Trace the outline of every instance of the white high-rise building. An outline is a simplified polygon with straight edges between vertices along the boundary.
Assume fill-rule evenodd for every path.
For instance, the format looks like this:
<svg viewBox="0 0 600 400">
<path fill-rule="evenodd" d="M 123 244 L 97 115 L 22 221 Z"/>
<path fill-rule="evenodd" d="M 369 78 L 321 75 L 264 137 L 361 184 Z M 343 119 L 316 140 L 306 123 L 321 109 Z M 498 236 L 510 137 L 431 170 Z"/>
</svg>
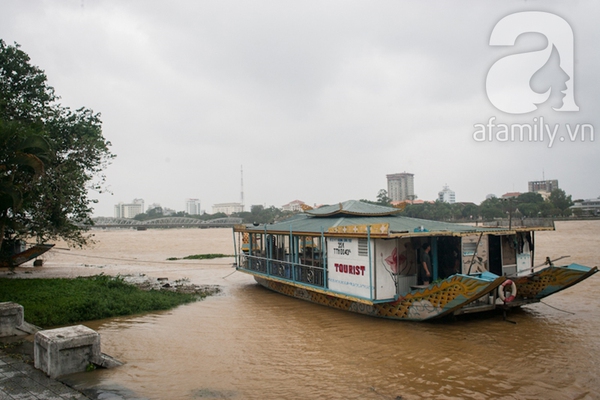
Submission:
<svg viewBox="0 0 600 400">
<path fill-rule="evenodd" d="M 442 202 L 450 203 L 451 204 L 455 203 L 455 192 L 451 190 L 448 186 L 449 185 L 445 185 L 442 191 L 438 192 L 438 200 Z"/>
<path fill-rule="evenodd" d="M 399 173 L 386 175 L 387 179 L 388 187 L 388 198 L 392 201 L 397 201 L 414 200 L 414 174 L 403 172 L 405 173 Z"/>
<path fill-rule="evenodd" d="M 126 204 L 122 202 L 114 206 L 114 218 L 133 218 L 137 215 L 145 212 L 144 207 L 144 199 L 134 199 L 132 203 Z"/>
<path fill-rule="evenodd" d="M 197 199 L 190 198 L 186 200 L 185 211 L 187 214 L 192 215 L 197 215 L 201 214 L 200 201 L 201 200 Z"/>
</svg>

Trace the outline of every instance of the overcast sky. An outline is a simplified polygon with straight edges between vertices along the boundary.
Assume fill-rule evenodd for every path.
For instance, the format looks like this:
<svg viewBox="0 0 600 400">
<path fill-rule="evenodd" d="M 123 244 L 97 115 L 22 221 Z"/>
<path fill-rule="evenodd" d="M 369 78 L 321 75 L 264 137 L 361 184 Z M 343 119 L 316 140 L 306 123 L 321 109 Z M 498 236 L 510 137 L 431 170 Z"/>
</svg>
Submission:
<svg viewBox="0 0 600 400">
<path fill-rule="evenodd" d="M 245 1 L 3 0 L 0 4 L 0 37 L 10 44 L 17 43 L 45 73 L 64 105 L 73 108 L 84 106 L 102 114 L 103 132 L 117 157 L 105 172 L 111 194 L 96 195 L 95 216 L 112 216 L 114 204 L 139 199 L 181 211 L 187 198 L 199 198 L 203 209 L 211 214 L 214 203 L 240 202 L 242 165 L 245 209 L 254 204 L 281 206 L 297 198 L 311 205 L 365 198 L 374 200 L 379 190 L 387 188 L 386 173 L 413 172 L 418 199 L 433 200 L 446 183 L 456 194 L 456 201 L 482 202 L 486 195 L 527 191 L 528 180 L 559 179 L 559 186 L 575 199 L 600 197 L 600 85 L 598 80 L 600 68 L 600 3 L 593 1 Z M 571 80 L 578 111 L 559 111 L 562 96 L 558 89 L 534 112 L 515 114 L 495 107 L 485 86 L 489 70 L 500 60 L 516 60 L 515 54 L 532 54 L 557 39 L 548 34 L 524 33 L 513 46 L 490 46 L 490 35 L 501 18 L 526 11 L 551 13 L 565 20 L 574 33 Z M 475 134 L 492 119 L 493 124 L 540 126 L 542 120 L 551 133 L 557 127 L 555 139 L 498 141 L 492 124 L 493 141 Z M 564 59 L 569 62 L 569 51 L 559 46 L 540 70 L 531 75 L 531 86 L 539 92 L 559 86 Z M 505 88 L 511 101 L 520 96 L 507 77 Z M 584 142 L 578 129 L 586 123 Z"/>
</svg>

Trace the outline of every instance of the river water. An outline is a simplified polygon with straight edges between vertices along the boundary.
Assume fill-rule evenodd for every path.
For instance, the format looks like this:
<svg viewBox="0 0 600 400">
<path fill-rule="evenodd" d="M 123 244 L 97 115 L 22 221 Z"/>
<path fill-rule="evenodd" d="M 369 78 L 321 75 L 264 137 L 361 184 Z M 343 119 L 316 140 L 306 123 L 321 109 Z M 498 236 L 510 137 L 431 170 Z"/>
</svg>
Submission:
<svg viewBox="0 0 600 400">
<path fill-rule="evenodd" d="M 69 276 L 99 274 L 134 274 L 175 279 L 188 278 L 192 283 L 221 285 L 223 292 L 219 295 L 165 312 L 91 322 L 84 324 L 100 332 L 103 352 L 125 362 L 120 368 L 71 375 L 68 380 L 78 388 L 97 390 L 101 398 L 116 392 L 126 398 L 171 399 L 519 399 L 600 399 L 600 274 L 534 305 L 509 313 L 507 322 L 498 314 L 472 317 L 451 322 L 417 323 L 384 320 L 324 307 L 271 292 L 257 285 L 251 277 L 231 269 L 232 257 L 206 261 L 166 261 L 166 257 L 183 257 L 191 254 L 212 253 L 233 254 L 232 231 L 227 229 L 197 230 L 136 230 L 95 231 L 97 246 L 84 250 L 53 250 L 42 268 L 25 267 L 17 270 L 22 277 Z M 536 260 L 571 255 L 566 261 L 592 266 L 600 264 L 600 221 L 557 222 L 557 231 L 536 233 Z"/>
</svg>

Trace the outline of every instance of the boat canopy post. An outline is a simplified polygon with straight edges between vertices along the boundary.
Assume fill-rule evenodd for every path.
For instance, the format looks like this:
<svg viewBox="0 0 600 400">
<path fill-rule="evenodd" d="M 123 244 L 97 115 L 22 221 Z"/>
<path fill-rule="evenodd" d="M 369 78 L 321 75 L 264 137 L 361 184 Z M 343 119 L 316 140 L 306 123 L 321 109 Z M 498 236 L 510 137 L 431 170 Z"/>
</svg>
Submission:
<svg viewBox="0 0 600 400">
<path fill-rule="evenodd" d="M 266 270 L 268 274 L 272 274 L 272 261 L 271 263 L 272 257 L 272 250 L 271 252 L 272 246 L 272 240 L 269 240 L 269 236 L 272 236 L 267 234 L 267 227 L 265 223 L 264 228 L 264 233 L 263 242 L 265 245 L 265 251 L 267 256 L 266 259 Z"/>
<path fill-rule="evenodd" d="M 290 224 L 290 254 L 288 255 L 289 259 L 290 266 L 292 267 L 292 280 L 295 282 L 299 280 L 298 273 L 296 266 L 294 263 L 294 254 L 296 253 L 294 250 L 294 236 L 292 232 L 292 224 Z M 283 256 L 285 260 L 285 253 Z"/>
<path fill-rule="evenodd" d="M 321 225 L 320 249 L 320 253 L 321 263 L 323 278 L 323 287 L 328 289 L 327 270 L 326 249 L 326 244 L 324 234 L 324 230 L 322 226 Z"/>
<path fill-rule="evenodd" d="M 531 231 L 531 265 L 532 269 L 534 267 L 535 245 L 535 231 Z"/>
<path fill-rule="evenodd" d="M 367 227 L 367 247 L 368 251 L 369 269 L 369 273 L 370 295 L 370 300 L 373 300 L 373 270 L 372 265 L 371 244 L 371 240 L 370 235 L 371 231 L 371 227 L 369 224 Z"/>
<path fill-rule="evenodd" d="M 238 257 L 238 253 L 239 239 L 238 241 L 236 246 L 236 234 L 235 229 L 232 229 L 233 240 L 234 246 L 234 258 L 236 261 L 237 266 L 241 265 L 241 261 Z M 239 238 L 239 234 L 238 237 Z"/>
<path fill-rule="evenodd" d="M 254 244 L 253 241 L 253 234 L 249 232 L 248 235 L 248 240 L 249 246 L 248 251 L 248 255 L 251 256 L 253 255 L 252 252 Z"/>
<path fill-rule="evenodd" d="M 431 259 L 433 272 L 432 277 L 432 281 L 434 281 L 438 279 L 438 272 L 439 268 L 437 267 L 439 266 L 438 259 L 438 238 L 436 237 L 432 237 L 431 240 Z"/>
</svg>

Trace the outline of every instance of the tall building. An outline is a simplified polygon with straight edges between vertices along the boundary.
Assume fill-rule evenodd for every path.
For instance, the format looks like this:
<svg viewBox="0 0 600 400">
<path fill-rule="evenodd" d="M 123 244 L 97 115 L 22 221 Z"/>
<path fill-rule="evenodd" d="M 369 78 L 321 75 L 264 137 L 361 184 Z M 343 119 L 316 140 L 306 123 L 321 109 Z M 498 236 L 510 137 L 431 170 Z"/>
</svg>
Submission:
<svg viewBox="0 0 600 400">
<path fill-rule="evenodd" d="M 201 213 L 200 203 L 199 199 L 193 199 L 191 198 L 186 200 L 185 212 L 189 215 L 200 215 Z"/>
<path fill-rule="evenodd" d="M 546 192 L 550 193 L 554 190 L 559 188 L 558 180 L 545 180 L 541 181 L 528 181 L 528 191 L 537 193 L 542 192 Z"/>
<path fill-rule="evenodd" d="M 397 201 L 414 200 L 415 197 L 414 192 L 414 174 L 404 172 L 400 173 L 386 175 L 387 179 L 388 187 L 388 196 L 391 201 Z"/>
<path fill-rule="evenodd" d="M 144 213 L 144 199 L 134 199 L 132 203 L 126 204 L 122 202 L 114 206 L 114 218 L 134 218 L 136 215 Z"/>
<path fill-rule="evenodd" d="M 455 192 L 450 189 L 447 185 L 444 185 L 443 190 L 439 192 L 438 193 L 438 199 L 439 201 L 452 204 L 455 203 Z"/>
</svg>

